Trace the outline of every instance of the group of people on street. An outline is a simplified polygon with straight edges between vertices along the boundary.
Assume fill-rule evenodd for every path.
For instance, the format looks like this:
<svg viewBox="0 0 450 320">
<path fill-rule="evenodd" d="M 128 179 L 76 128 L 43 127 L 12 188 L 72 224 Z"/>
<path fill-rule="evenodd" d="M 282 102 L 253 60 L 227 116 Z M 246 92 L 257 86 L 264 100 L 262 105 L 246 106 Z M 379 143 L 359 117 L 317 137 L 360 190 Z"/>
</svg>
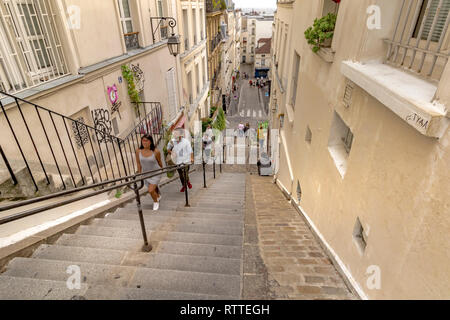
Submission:
<svg viewBox="0 0 450 320">
<path fill-rule="evenodd" d="M 235 137 L 240 138 L 246 137 L 247 141 L 247 145 L 249 145 L 253 142 L 257 140 L 259 144 L 260 150 L 263 151 L 266 133 L 266 130 L 261 123 L 256 131 L 253 127 L 252 129 L 249 123 L 244 124 L 240 123 L 235 131 Z"/>
<path fill-rule="evenodd" d="M 167 149 L 172 161 L 177 165 L 187 165 L 186 169 L 177 169 L 182 186 L 180 192 L 185 192 L 185 186 L 192 190 L 192 185 L 189 178 L 189 165 L 193 163 L 194 159 L 193 151 L 190 141 L 184 137 L 184 132 L 181 128 L 180 130 L 175 130 L 173 140 L 172 138 L 168 144 Z M 161 153 L 156 147 L 152 136 L 147 134 L 142 137 L 140 148 L 136 150 L 136 160 L 139 174 L 140 173 L 159 170 L 163 168 L 161 157 Z M 150 195 L 154 202 L 153 206 L 153 210 L 156 211 L 159 209 L 159 204 L 162 197 L 161 192 L 158 186 L 161 179 L 161 174 L 144 180 L 144 183 L 147 188 Z"/>
<path fill-rule="evenodd" d="M 261 77 L 262 78 L 257 78 L 253 80 L 251 79 L 250 78 L 249 83 L 250 87 L 255 87 L 262 88 L 267 85 L 267 80 L 265 80 Z"/>
</svg>

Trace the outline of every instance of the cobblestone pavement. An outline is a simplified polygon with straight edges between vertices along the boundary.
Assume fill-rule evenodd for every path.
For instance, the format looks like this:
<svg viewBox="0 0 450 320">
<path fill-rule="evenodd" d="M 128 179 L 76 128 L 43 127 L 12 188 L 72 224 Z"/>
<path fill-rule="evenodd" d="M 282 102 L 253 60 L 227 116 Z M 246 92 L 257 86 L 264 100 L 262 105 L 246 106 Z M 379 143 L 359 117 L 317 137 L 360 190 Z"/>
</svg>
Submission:
<svg viewBox="0 0 450 320">
<path fill-rule="evenodd" d="M 329 258 L 316 240 L 304 220 L 286 199 L 270 177 L 261 177 L 248 174 L 247 179 L 247 202 L 244 239 L 244 280 L 243 299 L 291 299 L 295 300 L 336 299 L 356 299 L 349 290 Z"/>
</svg>

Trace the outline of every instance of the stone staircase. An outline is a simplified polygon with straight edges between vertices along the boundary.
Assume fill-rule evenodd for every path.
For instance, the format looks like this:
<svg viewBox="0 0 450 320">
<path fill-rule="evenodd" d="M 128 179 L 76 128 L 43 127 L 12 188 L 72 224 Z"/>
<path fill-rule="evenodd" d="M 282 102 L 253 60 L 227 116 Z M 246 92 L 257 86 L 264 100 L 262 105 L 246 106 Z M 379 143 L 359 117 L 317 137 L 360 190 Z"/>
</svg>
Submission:
<svg viewBox="0 0 450 320">
<path fill-rule="evenodd" d="M 179 193 L 180 183 L 175 182 L 162 187 L 163 196 L 159 212 L 152 211 L 152 200 L 148 195 L 142 198 L 147 233 L 154 250 L 148 253 L 141 251 L 143 243 L 136 203 L 130 203 L 114 212 L 106 214 L 104 218 L 91 220 L 89 224 L 80 226 L 74 234 L 64 234 L 53 244 L 42 245 L 28 258 L 19 257 L 12 260 L 0 276 L 0 299 L 189 299 L 196 300 L 239 299 L 241 295 L 243 231 L 245 200 L 245 175 L 240 173 L 217 173 L 216 180 L 209 179 L 207 189 L 203 189 L 203 174 L 201 170 L 191 175 L 192 188 L 189 199 L 191 207 L 184 208 L 184 193 Z M 70 290 L 66 284 L 71 274 L 66 271 L 71 266 L 78 266 L 80 270 L 81 288 Z"/>
</svg>

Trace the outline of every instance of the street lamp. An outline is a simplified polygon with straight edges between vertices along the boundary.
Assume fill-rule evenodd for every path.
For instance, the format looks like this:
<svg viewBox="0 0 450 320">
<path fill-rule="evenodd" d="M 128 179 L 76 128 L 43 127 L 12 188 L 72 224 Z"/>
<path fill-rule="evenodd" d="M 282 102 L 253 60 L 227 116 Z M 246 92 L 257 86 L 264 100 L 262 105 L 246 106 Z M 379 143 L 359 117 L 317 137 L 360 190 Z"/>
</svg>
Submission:
<svg viewBox="0 0 450 320">
<path fill-rule="evenodd" d="M 151 26 L 152 30 L 153 43 L 155 43 L 155 35 L 156 33 L 160 27 L 162 22 L 168 20 L 168 26 L 171 27 L 171 31 L 172 31 L 171 35 L 168 39 L 168 46 L 170 54 L 176 57 L 180 52 L 180 43 L 179 36 L 174 34 L 174 29 L 176 25 L 177 24 L 175 19 L 171 17 L 150 17 Z M 155 29 L 153 27 L 153 20 L 157 20 L 158 22 Z"/>
<path fill-rule="evenodd" d="M 175 57 L 179 54 L 180 50 L 180 43 L 179 36 L 177 36 L 174 34 L 173 34 L 168 38 L 168 42 L 167 42 L 170 54 L 174 56 Z"/>
</svg>

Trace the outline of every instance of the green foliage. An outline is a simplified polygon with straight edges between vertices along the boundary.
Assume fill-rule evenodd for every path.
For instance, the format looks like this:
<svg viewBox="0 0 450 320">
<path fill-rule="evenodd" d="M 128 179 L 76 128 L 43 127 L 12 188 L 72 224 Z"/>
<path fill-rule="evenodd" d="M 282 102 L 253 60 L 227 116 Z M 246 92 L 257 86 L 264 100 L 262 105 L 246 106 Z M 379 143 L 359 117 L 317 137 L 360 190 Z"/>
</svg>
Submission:
<svg viewBox="0 0 450 320">
<path fill-rule="evenodd" d="M 202 121 L 202 132 L 203 134 L 206 130 L 208 125 L 211 125 L 212 127 L 213 120 L 210 118 L 203 118 Z"/>
<path fill-rule="evenodd" d="M 210 118 L 212 118 L 217 109 L 217 106 L 214 106 L 210 108 Z"/>
<path fill-rule="evenodd" d="M 139 93 L 136 89 L 135 81 L 133 72 L 132 71 L 127 65 L 122 65 L 121 70 L 122 68 L 122 73 L 123 77 L 127 82 L 128 93 L 130 97 L 131 101 L 136 103 L 135 107 L 137 108 L 138 104 L 142 102 L 140 98 Z"/>
<path fill-rule="evenodd" d="M 222 10 L 226 10 L 227 8 L 225 0 L 212 0 L 213 4 L 213 8 L 215 9 L 220 8 Z"/>
<path fill-rule="evenodd" d="M 164 145 L 163 149 L 164 157 L 166 158 L 168 154 L 167 146 L 172 137 L 172 131 L 168 128 L 165 132 L 163 139 L 164 143 L 162 144 Z"/>
<path fill-rule="evenodd" d="M 308 44 L 312 45 L 312 51 L 316 53 L 320 50 L 320 48 L 326 39 L 331 39 L 333 36 L 337 17 L 335 13 L 330 13 L 325 16 L 319 19 L 315 19 L 313 26 L 308 28 L 304 33 L 307 40 Z"/>
<path fill-rule="evenodd" d="M 222 131 L 226 129 L 226 119 L 225 114 L 222 108 L 220 106 L 219 111 L 217 117 L 215 121 L 212 126 L 214 128 L 220 131 Z"/>
</svg>

